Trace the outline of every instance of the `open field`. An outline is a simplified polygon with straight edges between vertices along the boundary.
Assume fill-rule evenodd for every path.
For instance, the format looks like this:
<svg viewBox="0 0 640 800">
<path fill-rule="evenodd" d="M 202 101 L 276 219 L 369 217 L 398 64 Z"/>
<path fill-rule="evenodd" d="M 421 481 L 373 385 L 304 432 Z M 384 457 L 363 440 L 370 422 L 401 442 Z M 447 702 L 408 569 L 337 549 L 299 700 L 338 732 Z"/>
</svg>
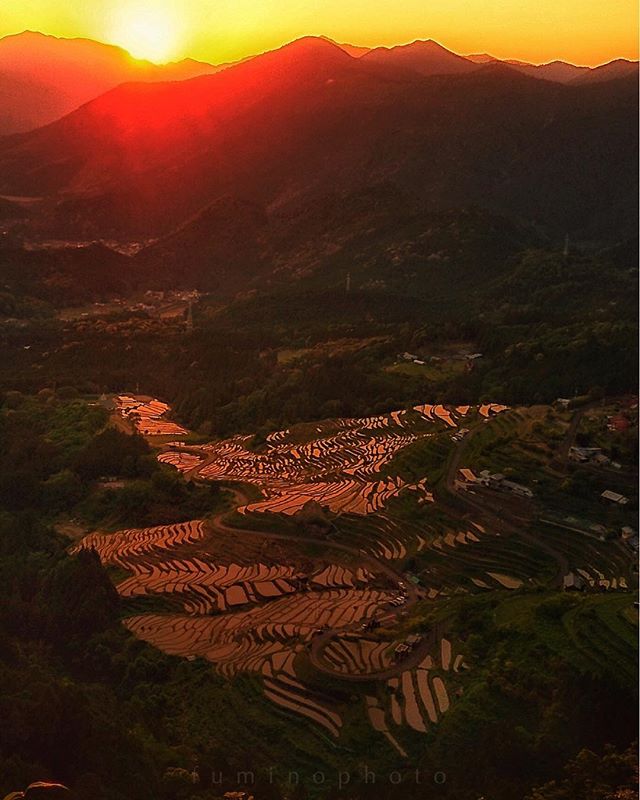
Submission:
<svg viewBox="0 0 640 800">
<path fill-rule="evenodd" d="M 528 484 L 549 480 L 546 470 L 554 459 L 557 450 L 568 427 L 570 415 L 563 411 L 557 411 L 546 406 L 534 406 L 527 408 L 517 408 L 501 416 L 475 436 L 469 446 L 466 461 L 469 467 L 477 471 L 488 469 L 493 472 L 502 473 Z"/>
<path fill-rule="evenodd" d="M 442 360 L 435 363 L 416 364 L 411 362 L 395 364 L 386 368 L 388 372 L 424 379 L 435 385 L 449 381 L 465 373 L 466 365 L 464 361 Z"/>
<path fill-rule="evenodd" d="M 551 600 L 534 596 L 526 597 L 515 597 L 502 603 L 496 613 L 496 622 L 501 627 L 524 631 L 535 628 L 537 634 L 551 650 L 556 651 L 585 672 L 599 673 L 604 672 L 612 682 L 624 685 L 635 685 L 637 681 L 637 655 L 638 615 L 633 603 L 635 595 L 627 592 L 586 596 L 565 596 Z"/>
</svg>

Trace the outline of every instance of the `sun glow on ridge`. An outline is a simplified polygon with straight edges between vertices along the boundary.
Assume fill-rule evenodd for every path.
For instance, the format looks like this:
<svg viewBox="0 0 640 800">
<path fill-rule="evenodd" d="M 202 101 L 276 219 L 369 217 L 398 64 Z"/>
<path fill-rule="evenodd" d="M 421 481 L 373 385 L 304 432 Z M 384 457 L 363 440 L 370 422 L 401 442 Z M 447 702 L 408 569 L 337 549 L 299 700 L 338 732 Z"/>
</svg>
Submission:
<svg viewBox="0 0 640 800">
<path fill-rule="evenodd" d="M 180 45 L 180 37 L 179 22 L 167 8 L 163 8 L 157 3 L 125 2 L 113 14 L 109 38 L 112 42 L 126 49 L 133 57 L 145 59 L 159 63 L 166 62 L 176 55 Z"/>
</svg>

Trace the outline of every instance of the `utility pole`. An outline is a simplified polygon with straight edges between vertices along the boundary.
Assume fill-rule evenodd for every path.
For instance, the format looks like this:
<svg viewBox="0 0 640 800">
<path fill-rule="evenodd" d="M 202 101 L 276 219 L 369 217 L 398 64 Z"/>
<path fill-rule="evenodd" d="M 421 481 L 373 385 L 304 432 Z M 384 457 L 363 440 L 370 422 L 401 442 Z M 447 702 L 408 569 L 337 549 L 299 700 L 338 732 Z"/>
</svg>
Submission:
<svg viewBox="0 0 640 800">
<path fill-rule="evenodd" d="M 192 305 L 192 301 L 189 301 L 187 316 L 186 321 L 186 332 L 193 332 L 193 322 Z"/>
<path fill-rule="evenodd" d="M 350 294 L 351 286 L 351 274 L 352 273 L 348 272 L 346 278 L 346 282 L 345 286 L 347 295 L 349 292 Z"/>
</svg>

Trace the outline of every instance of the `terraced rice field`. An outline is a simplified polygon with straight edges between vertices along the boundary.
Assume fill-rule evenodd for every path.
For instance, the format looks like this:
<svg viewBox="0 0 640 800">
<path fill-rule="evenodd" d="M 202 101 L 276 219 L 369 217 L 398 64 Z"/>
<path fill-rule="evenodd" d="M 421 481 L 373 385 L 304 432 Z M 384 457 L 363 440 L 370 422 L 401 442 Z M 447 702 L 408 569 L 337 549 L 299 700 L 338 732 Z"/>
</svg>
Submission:
<svg viewBox="0 0 640 800">
<path fill-rule="evenodd" d="M 615 541 L 608 542 L 605 547 L 598 541 L 577 533 L 547 525 L 540 524 L 534 533 L 541 542 L 551 546 L 567 558 L 569 569 L 582 577 L 589 588 L 607 590 L 628 589 L 636 585 L 637 578 L 632 572 L 632 564 L 627 551 L 623 545 Z"/>
<path fill-rule="evenodd" d="M 404 758 L 408 757 L 407 753 L 397 740 L 390 732 L 388 726 L 387 717 L 384 709 L 380 707 L 379 698 L 367 695 L 365 699 L 368 717 L 371 725 L 375 731 L 383 734 L 393 748 Z"/>
<path fill-rule="evenodd" d="M 358 701 L 374 732 L 403 758 L 438 724 L 462 690 L 461 672 L 465 667 L 461 645 L 435 630 L 408 656 L 396 657 L 397 634 L 384 628 L 397 622 L 398 591 L 417 593 L 409 583 L 396 585 L 390 577 L 414 569 L 421 581 L 417 595 L 431 600 L 467 592 L 508 591 L 544 585 L 558 568 L 553 558 L 530 537 L 495 533 L 490 526 L 432 505 L 420 510 L 419 523 L 393 517 L 388 503 L 402 494 L 413 493 L 421 504 L 434 501 L 426 478 L 410 483 L 390 473 L 389 465 L 398 454 L 417 441 L 437 436 L 427 446 L 451 440 L 450 431 L 503 413 L 505 406 L 484 403 L 480 407 L 424 405 L 379 416 L 312 423 L 269 434 L 262 452 L 250 450 L 251 437 L 241 436 L 194 447 L 172 441 L 159 456 L 159 460 L 195 478 L 249 483 L 260 490 L 263 499 L 241 506 L 244 531 L 196 520 L 179 524 L 88 535 L 72 549 L 94 548 L 104 564 L 126 569 L 129 575 L 116 586 L 128 609 L 124 624 L 137 636 L 173 656 L 206 659 L 227 680 L 245 672 L 259 676 L 263 694 L 275 713 L 295 718 L 332 740 L 339 738 L 351 710 L 309 680 L 309 661 L 319 671 L 366 685 L 366 694 Z M 604 551 L 597 543 L 564 533 L 561 548 L 570 565 L 591 587 L 624 588 L 632 582 L 625 553 L 613 546 Z M 255 537 L 248 529 L 272 530 L 261 514 L 280 514 L 284 531 L 297 530 L 288 519 L 312 501 L 336 514 L 322 556 L 311 555 L 320 544 L 312 537 L 303 548 L 297 535 L 266 533 Z M 118 406 L 143 435 L 185 435 L 185 430 L 166 419 L 167 405 L 121 395 Z M 631 671 L 622 654 L 623 623 L 616 616 L 603 634 L 619 645 L 621 670 Z M 586 650 L 584 621 L 576 616 L 567 633 Z M 556 531 L 546 527 L 536 532 L 542 543 L 559 550 Z M 377 628 L 364 624 L 374 620 L 382 624 Z"/>
<path fill-rule="evenodd" d="M 375 617 L 383 619 L 389 602 L 398 592 L 376 587 L 377 576 L 367 568 L 335 563 L 316 564 L 304 573 L 300 563 L 269 563 L 269 559 L 255 560 L 256 550 L 216 533 L 212 534 L 201 520 L 137 530 L 90 534 L 72 549 L 95 548 L 104 563 L 126 569 L 132 574 L 117 585 L 119 593 L 128 602 L 151 596 L 166 598 L 176 607 L 175 613 L 136 613 L 125 618 L 124 623 L 137 636 L 173 656 L 206 658 L 220 674 L 229 679 L 246 671 L 261 676 L 264 696 L 278 713 L 297 716 L 332 738 L 339 738 L 343 723 L 343 709 L 329 696 L 306 684 L 296 670 L 296 658 L 307 648 L 318 629 L 345 630 L 330 641 L 322 655 L 338 675 L 366 675 L 392 669 L 394 642 L 373 639 L 359 632 L 359 624 Z M 434 661 L 430 656 L 417 669 L 401 673 L 401 694 L 392 692 L 388 711 L 382 703 L 369 707 L 366 714 L 377 725 L 407 725 L 415 731 L 428 730 L 421 709 L 428 708 L 433 721 L 446 710 L 448 694 L 445 683 L 434 674 L 430 685 L 425 672 Z M 460 657 L 454 660 L 449 642 L 441 641 L 441 670 L 458 669 Z M 406 752 L 396 732 L 379 730 L 398 752 Z M 435 699 L 433 707 L 428 703 L 429 691 Z M 217 556 L 226 552 L 226 563 Z"/>
<path fill-rule="evenodd" d="M 333 737 L 338 738 L 343 723 L 342 718 L 336 709 L 334 701 L 329 697 L 315 690 L 311 690 L 297 679 L 294 667 L 295 653 L 288 653 L 285 657 L 276 654 L 262 670 L 265 696 L 275 705 L 287 713 L 300 716 L 322 727 Z"/>
<path fill-rule="evenodd" d="M 142 556 L 146 556 L 173 549 L 182 545 L 196 542 L 205 536 L 204 524 L 201 520 L 142 529 L 130 529 L 114 533 L 92 533 L 85 537 L 71 549 L 72 554 L 81 549 L 95 549 L 103 564 L 120 566 L 126 568 Z"/>
<path fill-rule="evenodd" d="M 159 456 L 160 460 L 205 480 L 222 480 L 248 483 L 258 487 L 264 495 L 263 499 L 240 509 L 241 513 L 261 513 L 268 512 L 293 515 L 312 500 L 335 513 L 369 515 L 382 510 L 389 501 L 404 492 L 416 492 L 421 502 L 434 501 L 425 478 L 413 484 L 387 474 L 387 467 L 396 455 L 417 441 L 457 427 L 459 421 L 468 422 L 475 415 L 486 418 L 505 410 L 504 406 L 487 404 L 477 408 L 466 406 L 420 405 L 409 411 L 403 410 L 375 417 L 333 420 L 319 423 L 313 432 L 306 426 L 274 432 L 267 437 L 264 453 L 256 453 L 249 448 L 251 436 L 239 436 L 197 447 L 176 448 Z"/>
<path fill-rule="evenodd" d="M 201 456 L 184 451 L 180 452 L 171 451 L 167 451 L 158 455 L 158 462 L 169 464 L 181 472 L 187 472 L 197 467 L 203 460 Z"/>
<path fill-rule="evenodd" d="M 116 409 L 123 417 L 132 421 L 139 433 L 149 436 L 180 436 L 185 435 L 189 432 L 181 426 L 164 418 L 170 410 L 170 406 L 156 399 L 143 400 L 127 395 L 120 395 L 115 398 Z"/>
<path fill-rule="evenodd" d="M 362 553 L 376 558 L 381 561 L 404 563 L 407 558 L 417 557 L 423 560 L 422 583 L 429 599 L 465 592 L 501 589 L 513 589 L 544 582 L 553 572 L 555 564 L 545 553 L 524 540 L 496 535 L 477 523 L 469 523 L 466 528 L 453 519 L 447 524 L 415 526 L 380 513 L 371 517 L 343 516 L 337 523 L 337 532 L 333 540 L 359 547 Z"/>
<path fill-rule="evenodd" d="M 456 674 L 465 667 L 461 653 L 455 654 L 452 643 L 443 637 L 438 644 L 435 658 L 428 654 L 415 668 L 403 671 L 396 677 L 390 678 L 386 683 L 386 691 L 378 697 L 365 697 L 369 720 L 374 730 L 384 735 L 393 747 L 402 755 L 406 752 L 402 745 L 404 732 L 427 733 L 449 709 L 451 702 L 450 696 L 456 683 Z"/>
<path fill-rule="evenodd" d="M 261 563 L 242 567 L 236 564 L 219 565 L 195 556 L 190 559 L 175 559 L 158 563 L 134 564 L 134 575 L 119 584 L 117 588 L 122 597 L 128 598 L 154 594 L 159 595 L 164 594 L 180 599 L 186 611 L 195 614 L 209 614 L 215 611 L 224 612 L 231 608 L 264 599 L 273 599 L 296 591 L 296 585 L 292 581 L 295 571 L 293 566 L 267 566 Z"/>
<path fill-rule="evenodd" d="M 569 612 L 563 619 L 564 628 L 569 639 L 585 662 L 594 668 L 608 672 L 613 681 L 621 685 L 637 686 L 638 677 L 637 660 L 637 610 L 633 609 L 631 596 L 624 595 L 609 595 L 593 596 L 584 604 Z M 624 612 L 634 610 L 635 621 L 631 622 Z"/>
<path fill-rule="evenodd" d="M 346 480 L 329 483 L 322 482 L 306 483 L 280 490 L 273 490 L 269 499 L 242 507 L 239 513 L 270 511 L 274 513 L 295 514 L 310 501 L 314 501 L 336 513 L 372 514 L 383 508 L 390 499 L 398 495 L 403 488 L 417 489 L 416 485 L 411 487 L 399 478 L 368 482 L 361 482 L 354 480 Z M 425 491 L 425 496 L 432 500 L 432 495 Z"/>
<path fill-rule="evenodd" d="M 133 607 L 140 598 L 161 597 L 177 610 L 173 613 L 138 613 L 125 617 L 124 624 L 136 635 L 171 655 L 207 658 L 222 675 L 230 679 L 242 671 L 262 675 L 264 696 L 282 713 L 299 715 L 333 737 L 338 737 L 343 722 L 334 701 L 303 683 L 294 668 L 295 659 L 318 628 L 345 629 L 378 615 L 395 593 L 375 586 L 377 578 L 369 569 L 336 563 L 304 563 L 297 559 L 275 562 L 258 543 L 248 546 L 232 535 L 212 534 L 203 521 L 121 531 L 113 534 L 97 532 L 87 536 L 71 550 L 94 548 L 104 564 L 127 569 L 131 574 L 117 585 L 118 593 Z"/>
<path fill-rule="evenodd" d="M 330 663 L 336 671 L 348 675 L 363 675 L 381 672 L 388 669 L 393 663 L 392 652 L 394 643 L 386 641 L 381 642 L 358 637 L 351 637 L 347 635 L 332 640 L 323 652 L 324 660 Z"/>
<path fill-rule="evenodd" d="M 255 604 L 246 610 L 211 616 L 202 616 L 190 614 L 164 615 L 145 614 L 127 618 L 126 623 L 137 635 L 173 655 L 205 657 L 216 664 L 221 673 L 229 676 L 241 671 L 261 671 L 263 662 L 272 652 L 288 650 L 299 641 L 306 641 L 318 626 L 337 627 L 349 625 L 372 616 L 376 609 L 391 596 L 379 590 L 365 589 L 299 593 L 290 597 L 286 596 L 266 604 Z"/>
</svg>

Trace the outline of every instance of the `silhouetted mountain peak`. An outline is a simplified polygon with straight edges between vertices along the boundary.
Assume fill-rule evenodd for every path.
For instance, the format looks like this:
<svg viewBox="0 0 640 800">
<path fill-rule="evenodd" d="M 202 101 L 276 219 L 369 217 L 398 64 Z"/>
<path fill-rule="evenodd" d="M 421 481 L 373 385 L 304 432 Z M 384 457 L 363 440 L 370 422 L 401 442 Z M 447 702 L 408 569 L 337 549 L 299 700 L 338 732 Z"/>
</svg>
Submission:
<svg viewBox="0 0 640 800">
<path fill-rule="evenodd" d="M 337 46 L 351 56 L 355 58 L 359 58 L 372 49 L 369 47 L 351 44 L 349 43 L 339 42 L 327 36 L 321 36 L 320 38 L 324 39 L 330 43 Z"/>
<path fill-rule="evenodd" d="M 367 63 L 374 63 L 411 69 L 423 75 L 448 74 L 456 74 L 473 71 L 478 65 L 450 51 L 435 40 L 426 40 L 416 40 L 407 44 L 390 47 L 381 47 L 373 49 L 364 55 L 361 60 Z"/>
<path fill-rule="evenodd" d="M 15 58 L 17 54 L 21 54 L 26 60 L 17 64 L 21 68 L 28 68 L 29 60 L 34 64 L 49 58 L 55 53 L 56 57 L 76 57 L 78 51 L 90 50 L 95 53 L 100 52 L 119 58 L 123 58 L 151 66 L 151 62 L 133 58 L 124 48 L 116 45 L 81 37 L 66 38 L 31 30 L 26 30 L 20 33 L 13 34 L 0 38 L 0 63 L 6 64 L 7 58 Z"/>
<path fill-rule="evenodd" d="M 468 60 L 474 63 L 483 64 L 492 62 L 500 60 L 494 56 L 490 54 L 484 53 L 474 53 L 463 56 Z"/>
<path fill-rule="evenodd" d="M 480 53 L 464 56 L 470 61 L 478 65 L 495 64 L 504 64 L 523 74 L 536 78 L 554 82 L 567 84 L 582 74 L 589 71 L 589 67 L 578 66 L 568 62 L 557 59 L 546 63 L 536 64 L 517 59 L 501 59 L 486 53 Z"/>
<path fill-rule="evenodd" d="M 281 60 L 312 61 L 316 60 L 320 63 L 329 63 L 344 64 L 349 62 L 353 59 L 338 44 L 327 38 L 312 36 L 305 36 L 292 41 L 277 49 L 265 53 L 255 58 L 262 60 Z"/>
<path fill-rule="evenodd" d="M 25 39 L 29 38 L 40 39 L 44 39 L 48 38 L 51 39 L 58 38 L 50 34 L 46 34 L 42 32 L 29 29 L 25 29 L 24 31 L 14 34 L 9 34 L 3 38 L 6 40 L 14 40 L 21 37 Z"/>
<path fill-rule="evenodd" d="M 401 47 L 419 50 L 456 55 L 435 40 L 431 39 L 426 39 L 422 40 L 418 39 Z"/>
</svg>

